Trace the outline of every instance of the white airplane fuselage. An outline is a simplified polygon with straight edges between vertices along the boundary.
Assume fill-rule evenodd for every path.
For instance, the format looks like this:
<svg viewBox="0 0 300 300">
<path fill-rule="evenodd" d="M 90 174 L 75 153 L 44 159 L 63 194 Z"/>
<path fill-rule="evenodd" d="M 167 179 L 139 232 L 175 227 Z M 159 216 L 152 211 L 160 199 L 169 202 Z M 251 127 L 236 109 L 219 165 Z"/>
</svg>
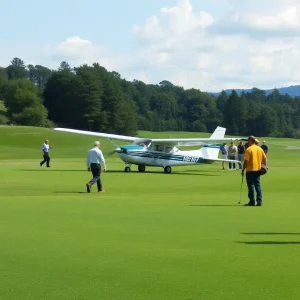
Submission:
<svg viewBox="0 0 300 300">
<path fill-rule="evenodd" d="M 117 152 L 121 160 L 130 166 L 131 164 L 139 166 L 139 170 L 145 171 L 145 166 L 152 166 L 163 167 L 167 173 L 171 172 L 171 166 L 179 166 L 201 164 L 209 164 L 213 163 L 213 161 L 206 159 L 203 155 L 201 150 L 196 150 L 184 151 L 178 150 L 176 147 L 170 148 L 172 150 L 168 152 L 149 150 L 142 146 L 138 146 L 133 145 L 133 146 L 121 146 Z M 219 145 L 210 146 L 218 149 Z M 125 171 L 129 171 L 129 169 L 125 169 Z"/>
<path fill-rule="evenodd" d="M 178 166 L 183 165 L 198 164 L 205 163 L 205 161 L 200 155 L 199 151 L 180 151 L 171 154 L 151 151 L 145 151 L 134 151 L 127 153 L 118 153 L 120 159 L 126 163 L 135 165 L 154 166 L 164 167 L 167 166 Z"/>
</svg>

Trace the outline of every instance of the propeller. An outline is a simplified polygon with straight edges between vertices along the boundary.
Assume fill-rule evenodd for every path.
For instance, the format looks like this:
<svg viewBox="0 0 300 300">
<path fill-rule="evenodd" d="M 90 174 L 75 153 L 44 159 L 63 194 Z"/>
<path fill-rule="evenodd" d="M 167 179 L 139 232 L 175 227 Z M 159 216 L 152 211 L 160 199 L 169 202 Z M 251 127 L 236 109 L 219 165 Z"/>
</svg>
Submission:
<svg viewBox="0 0 300 300">
<path fill-rule="evenodd" d="M 115 153 L 121 153 L 122 151 L 123 150 L 119 147 L 116 148 L 112 151 L 109 153 L 108 152 L 108 156 L 110 156 L 114 154 Z"/>
<path fill-rule="evenodd" d="M 122 151 L 122 149 L 115 143 L 109 138 L 108 139 L 116 148 L 112 151 L 109 153 L 108 152 L 108 156 L 110 156 L 114 154 L 115 153 L 121 153 Z"/>
</svg>

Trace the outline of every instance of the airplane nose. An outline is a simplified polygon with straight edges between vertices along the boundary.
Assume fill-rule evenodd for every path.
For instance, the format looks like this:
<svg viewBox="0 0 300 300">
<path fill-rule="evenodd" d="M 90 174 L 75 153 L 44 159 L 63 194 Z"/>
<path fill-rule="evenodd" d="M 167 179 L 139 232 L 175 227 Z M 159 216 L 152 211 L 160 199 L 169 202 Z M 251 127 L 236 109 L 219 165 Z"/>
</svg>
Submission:
<svg viewBox="0 0 300 300">
<path fill-rule="evenodd" d="M 113 151 L 108 154 L 108 156 L 109 156 L 115 153 L 122 153 L 122 151 L 123 153 L 122 148 L 118 148 L 120 147 L 117 148 L 116 147 Z"/>
</svg>

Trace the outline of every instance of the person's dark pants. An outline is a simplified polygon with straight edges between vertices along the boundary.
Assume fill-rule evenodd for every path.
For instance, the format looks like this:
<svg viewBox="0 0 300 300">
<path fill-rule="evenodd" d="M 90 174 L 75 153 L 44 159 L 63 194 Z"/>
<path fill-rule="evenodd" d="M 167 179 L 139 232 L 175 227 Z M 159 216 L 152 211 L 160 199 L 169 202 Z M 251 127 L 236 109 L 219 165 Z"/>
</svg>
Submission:
<svg viewBox="0 0 300 300">
<path fill-rule="evenodd" d="M 41 167 L 45 162 L 46 164 L 47 165 L 45 166 L 50 167 L 50 158 L 48 152 L 44 152 L 44 160 L 40 162 Z"/>
<path fill-rule="evenodd" d="M 98 191 L 102 191 L 102 183 L 100 177 L 101 170 L 101 166 L 100 164 L 96 164 L 92 163 L 91 165 L 91 169 L 93 176 L 93 177 L 88 184 L 92 186 L 93 184 L 97 182 Z"/>
<path fill-rule="evenodd" d="M 236 167 L 235 163 L 231 163 L 230 161 L 229 165 L 229 169 L 233 168 L 234 170 Z M 236 157 L 234 156 L 229 156 L 229 159 L 232 160 L 236 160 Z"/>
<path fill-rule="evenodd" d="M 247 171 L 246 173 L 246 177 L 248 188 L 248 192 L 249 204 L 255 205 L 255 200 L 254 189 L 255 187 L 256 195 L 256 202 L 260 204 L 262 203 L 262 193 L 260 183 L 260 171 Z"/>
</svg>

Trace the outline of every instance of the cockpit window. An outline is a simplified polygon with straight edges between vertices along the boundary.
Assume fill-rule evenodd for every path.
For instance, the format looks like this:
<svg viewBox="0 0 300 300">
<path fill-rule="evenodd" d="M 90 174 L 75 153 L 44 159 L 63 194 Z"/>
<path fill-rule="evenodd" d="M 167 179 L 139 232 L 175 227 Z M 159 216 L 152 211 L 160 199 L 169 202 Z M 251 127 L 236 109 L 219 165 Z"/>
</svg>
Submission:
<svg viewBox="0 0 300 300">
<path fill-rule="evenodd" d="M 162 152 L 163 150 L 163 146 L 159 145 L 155 145 L 155 146 L 154 150 L 157 151 L 158 151 Z"/>
</svg>

